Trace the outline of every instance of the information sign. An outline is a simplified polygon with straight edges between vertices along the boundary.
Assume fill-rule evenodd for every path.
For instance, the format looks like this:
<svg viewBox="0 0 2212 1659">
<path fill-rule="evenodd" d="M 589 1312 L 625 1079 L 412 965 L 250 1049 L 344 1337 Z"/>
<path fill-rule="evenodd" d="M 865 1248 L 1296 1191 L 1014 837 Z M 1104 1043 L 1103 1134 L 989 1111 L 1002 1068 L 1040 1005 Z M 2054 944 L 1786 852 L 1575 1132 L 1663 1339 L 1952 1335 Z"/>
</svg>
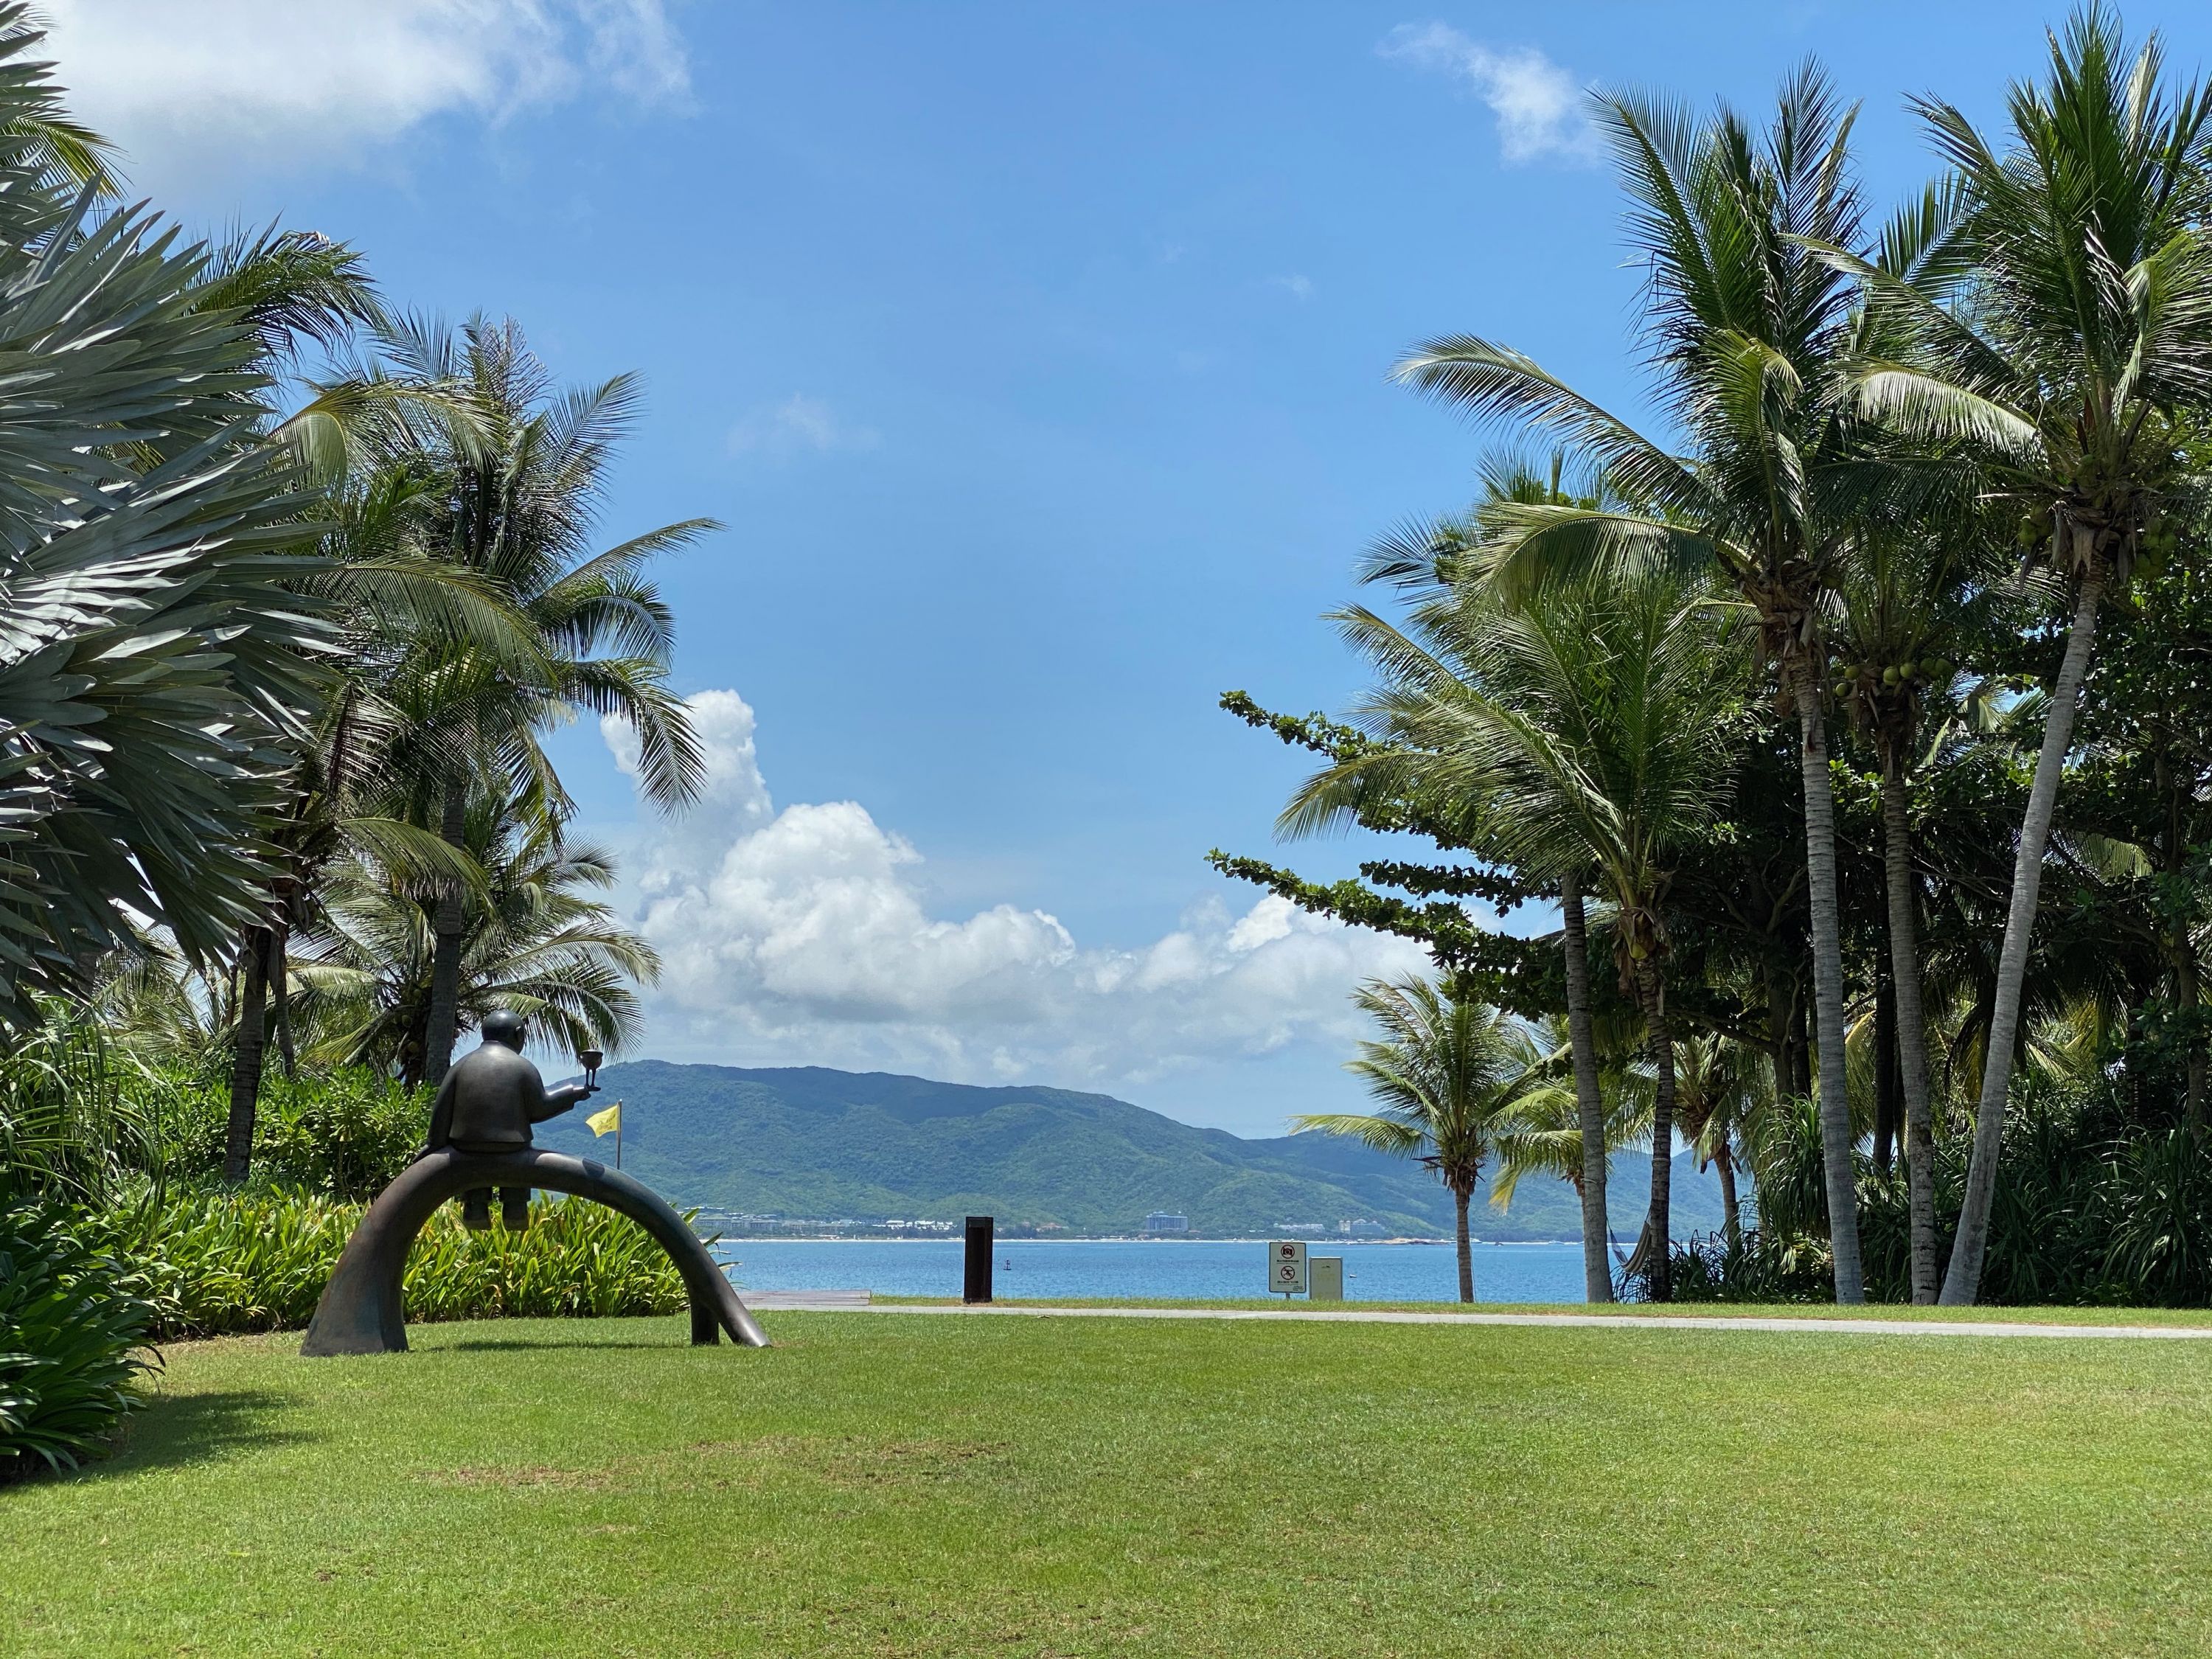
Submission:
<svg viewBox="0 0 2212 1659">
<path fill-rule="evenodd" d="M 1268 1289 L 1270 1292 L 1289 1295 L 1305 1293 L 1308 1287 L 1307 1244 L 1302 1241 L 1273 1241 L 1268 1246 Z"/>
</svg>

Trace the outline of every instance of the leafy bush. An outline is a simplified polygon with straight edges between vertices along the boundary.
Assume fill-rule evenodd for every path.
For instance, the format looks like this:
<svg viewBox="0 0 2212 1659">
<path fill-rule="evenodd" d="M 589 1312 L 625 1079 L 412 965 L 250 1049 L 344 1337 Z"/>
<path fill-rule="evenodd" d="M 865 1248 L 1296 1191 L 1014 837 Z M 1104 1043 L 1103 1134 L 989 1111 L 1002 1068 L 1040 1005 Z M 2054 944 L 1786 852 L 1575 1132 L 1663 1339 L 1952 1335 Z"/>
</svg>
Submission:
<svg viewBox="0 0 2212 1659">
<path fill-rule="evenodd" d="M 132 1291 L 123 1267 L 77 1236 L 59 1208 L 19 1204 L 0 1210 L 0 1475 L 20 1472 L 38 1462 L 54 1468 L 74 1467 L 111 1434 L 143 1398 L 133 1380 L 153 1362 L 144 1346 L 153 1310 Z"/>
<path fill-rule="evenodd" d="M 241 1192 L 201 1190 L 175 1192 L 106 1212 L 95 1223 L 107 1245 L 140 1271 L 153 1309 L 152 1334 L 161 1340 L 305 1327 L 363 1206 L 310 1194 L 257 1188 Z M 422 1231 L 410 1257 L 404 1280 L 408 1318 L 425 1322 L 501 1316 L 611 1316 L 673 1312 L 687 1305 L 680 1275 L 641 1228 L 604 1206 L 541 1197 L 532 1202 L 531 1226 L 521 1234 L 469 1232 L 453 1206 L 444 1206 Z"/>
<path fill-rule="evenodd" d="M 0 1198 L 99 1200 L 120 1182 L 159 1165 L 159 1139 L 140 1087 L 148 1079 L 115 1052 L 99 1018 L 81 1003 L 49 998 L 40 1004 L 47 1017 L 45 1024 L 12 1036 L 0 1054 Z"/>
<path fill-rule="evenodd" d="M 2007 1115 L 1980 1299 L 1998 1305 L 2212 1305 L 2212 1136 L 2186 1125 L 2143 1124 L 2118 1095 L 2118 1081 L 2063 1087 L 2030 1077 Z M 1698 1238 L 1674 1247 L 1674 1293 L 1681 1300 L 1761 1301 L 1829 1300 L 1820 1216 L 1802 1201 L 1818 1180 L 1818 1140 L 1802 1136 L 1778 1167 L 1790 1202 L 1761 1206 L 1761 1223 L 1732 1249 L 1717 1238 Z M 1857 1194 L 1868 1299 L 1901 1303 L 1910 1299 L 1909 1204 L 1902 1171 L 1884 1177 L 1863 1170 Z M 1963 1133 L 1938 1143 L 1936 1171 L 1938 1262 L 1948 1261 L 1966 1170 L 1968 1139 Z M 1775 1224 L 1778 1209 L 1796 1224 Z"/>
<path fill-rule="evenodd" d="M 1672 1255 L 1670 1286 L 1674 1300 L 1687 1302 L 1812 1303 L 1833 1300 L 1832 1258 L 1826 1242 L 1796 1235 L 1773 1236 L 1747 1228 L 1733 1241 L 1722 1235 L 1696 1235 L 1674 1247 Z M 1630 1285 L 1628 1300 L 1639 1287 Z"/>
<path fill-rule="evenodd" d="M 422 1144 L 430 1114 L 428 1097 L 362 1067 L 264 1078 L 258 1110 L 253 1156 L 254 1181 L 260 1185 L 295 1188 L 337 1199 L 367 1200 L 397 1176 Z M 143 1083 L 147 1115 L 158 1127 L 161 1168 L 168 1176 L 187 1181 L 215 1177 L 222 1169 L 228 1110 L 228 1079 L 164 1073 Z"/>
</svg>

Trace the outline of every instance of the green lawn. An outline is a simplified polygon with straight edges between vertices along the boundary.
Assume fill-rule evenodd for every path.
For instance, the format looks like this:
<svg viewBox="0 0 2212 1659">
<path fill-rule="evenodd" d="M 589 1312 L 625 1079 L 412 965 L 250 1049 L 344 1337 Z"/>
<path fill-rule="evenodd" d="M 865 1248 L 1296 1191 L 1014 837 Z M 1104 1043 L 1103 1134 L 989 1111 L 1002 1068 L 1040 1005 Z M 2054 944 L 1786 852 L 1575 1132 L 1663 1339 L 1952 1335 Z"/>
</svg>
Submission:
<svg viewBox="0 0 2212 1659">
<path fill-rule="evenodd" d="M 409 1356 L 307 1362 L 292 1335 L 181 1346 L 122 1455 L 76 1478 L 0 1488 L 0 1652 L 29 1654 L 1234 1656 L 1468 1655 L 2199 1654 L 2212 1647 L 2212 1349 L 2195 1344 L 1634 1330 L 978 1319 L 770 1312 L 773 1351 L 690 1350 L 675 1320 L 418 1326 Z"/>
<path fill-rule="evenodd" d="M 1877 1304 L 1845 1307 L 1827 1304 L 1678 1304 L 1621 1303 L 1604 1304 L 1479 1303 L 1471 1306 L 1451 1302 L 1349 1299 L 1340 1304 L 1274 1297 L 1214 1299 L 1119 1297 L 994 1298 L 997 1305 L 1013 1307 L 1181 1309 L 1292 1311 L 1382 1311 L 1600 1316 L 1650 1320 L 1771 1317 L 1814 1320 L 1869 1320 L 1896 1323 L 1964 1323 L 2212 1328 L 2212 1309 L 2124 1306 L 1985 1306 L 1945 1308 Z M 960 1306 L 958 1297 L 876 1295 L 872 1300 L 884 1305 Z"/>
</svg>

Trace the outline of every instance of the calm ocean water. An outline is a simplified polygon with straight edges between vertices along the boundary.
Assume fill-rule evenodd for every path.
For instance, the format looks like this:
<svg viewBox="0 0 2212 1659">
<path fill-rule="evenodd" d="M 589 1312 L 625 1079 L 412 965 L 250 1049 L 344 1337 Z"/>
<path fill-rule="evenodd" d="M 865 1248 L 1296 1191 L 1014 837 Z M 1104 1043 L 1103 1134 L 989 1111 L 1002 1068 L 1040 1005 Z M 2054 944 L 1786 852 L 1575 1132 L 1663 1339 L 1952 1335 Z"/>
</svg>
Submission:
<svg viewBox="0 0 2212 1659">
<path fill-rule="evenodd" d="M 994 1291 L 1007 1299 L 1111 1297 L 1211 1298 L 1258 1297 L 1266 1293 L 1264 1244 L 1258 1242 L 1186 1241 L 1016 1241 L 997 1246 Z M 958 1241 L 730 1240 L 715 1247 L 740 1289 L 787 1290 L 863 1289 L 890 1295 L 959 1296 L 963 1246 Z M 1449 1301 L 1456 1298 L 1455 1254 L 1449 1245 L 1315 1243 L 1311 1254 L 1344 1258 L 1349 1301 Z M 1477 1299 L 1495 1302 L 1583 1301 L 1581 1245 L 1571 1243 L 1475 1245 L 1474 1276 Z"/>
</svg>

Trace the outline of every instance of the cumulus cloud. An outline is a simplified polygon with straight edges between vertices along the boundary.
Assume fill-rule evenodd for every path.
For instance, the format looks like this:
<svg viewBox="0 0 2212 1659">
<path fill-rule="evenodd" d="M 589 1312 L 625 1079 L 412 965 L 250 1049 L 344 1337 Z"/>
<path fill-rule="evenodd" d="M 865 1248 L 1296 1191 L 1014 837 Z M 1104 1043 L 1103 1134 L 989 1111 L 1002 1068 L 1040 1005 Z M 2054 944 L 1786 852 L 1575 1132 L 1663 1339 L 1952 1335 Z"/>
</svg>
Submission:
<svg viewBox="0 0 2212 1659">
<path fill-rule="evenodd" d="M 665 969 L 650 1008 L 652 1052 L 732 1063 L 833 1065 L 918 1070 L 960 1081 L 1034 1080 L 1105 1088 L 1143 1083 L 1199 1064 L 1273 1052 L 1305 1038 L 1348 1044 L 1359 1028 L 1346 994 L 1362 976 L 1421 969 L 1426 954 L 1413 944 L 1343 928 L 1268 896 L 1238 911 L 1214 898 L 1200 902 L 1165 935 L 1132 950 L 1083 945 L 1050 913 L 1001 902 L 956 920 L 933 915 L 925 898 L 922 854 L 854 801 L 774 806 L 756 762 L 753 711 L 733 691 L 712 690 L 690 700 L 711 762 L 708 799 L 686 820 L 648 829 L 631 855 L 640 897 L 635 921 L 662 953 Z M 602 726 L 618 764 L 635 771 L 635 738 L 619 721 Z"/>
<path fill-rule="evenodd" d="M 77 114 L 126 148 L 134 179 L 204 173 L 212 167 L 270 169 L 350 161 L 432 118 L 457 112 L 492 121 L 603 90 L 628 105 L 681 103 L 690 91 L 685 52 L 659 0 L 44 0 L 51 50 Z"/>
<path fill-rule="evenodd" d="M 1547 157 L 1588 162 L 1597 159 L 1600 152 L 1595 135 L 1582 109 L 1582 90 L 1567 71 L 1533 47 L 1500 51 L 1486 46 L 1442 22 L 1399 25 L 1379 43 L 1376 52 L 1388 61 L 1457 78 L 1481 98 L 1497 117 L 1502 154 L 1508 163 L 1522 163 Z"/>
<path fill-rule="evenodd" d="M 750 410 L 732 427 L 726 444 L 732 455 L 760 454 L 783 460 L 799 454 L 873 449 L 879 440 L 875 430 L 845 421 L 824 399 L 797 392 L 783 401 Z"/>
<path fill-rule="evenodd" d="M 1303 302 L 1310 300 L 1314 293 L 1314 283 L 1303 274 L 1291 273 L 1272 276 L 1267 279 L 1269 284 L 1280 289 L 1295 300 Z"/>
</svg>

